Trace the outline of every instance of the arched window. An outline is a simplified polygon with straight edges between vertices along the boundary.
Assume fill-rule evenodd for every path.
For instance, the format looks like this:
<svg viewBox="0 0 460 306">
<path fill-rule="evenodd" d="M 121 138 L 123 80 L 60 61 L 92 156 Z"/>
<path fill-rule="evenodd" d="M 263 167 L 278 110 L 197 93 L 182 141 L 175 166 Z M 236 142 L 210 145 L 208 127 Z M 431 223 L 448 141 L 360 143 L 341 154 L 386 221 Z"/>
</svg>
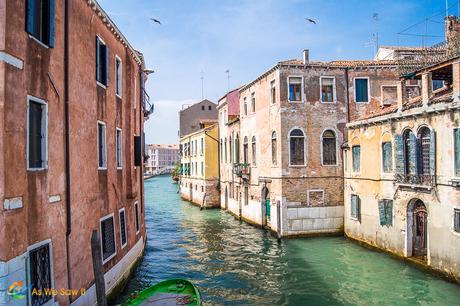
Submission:
<svg viewBox="0 0 460 306">
<path fill-rule="evenodd" d="M 238 163 L 239 163 L 240 159 L 240 150 L 239 139 L 239 135 L 237 134 L 235 141 L 235 162 Z"/>
<path fill-rule="evenodd" d="M 252 138 L 252 164 L 255 165 L 256 165 L 256 138 L 254 135 Z"/>
<path fill-rule="evenodd" d="M 416 162 L 417 164 L 416 155 L 416 138 L 414 134 L 411 130 L 406 130 L 403 135 L 404 153 L 404 169 L 405 175 L 416 175 L 417 169 L 417 167 Z"/>
<path fill-rule="evenodd" d="M 277 136 L 276 131 L 273 131 L 272 134 L 271 142 L 272 164 L 275 165 L 277 164 Z"/>
<path fill-rule="evenodd" d="M 337 150 L 336 135 L 334 131 L 332 130 L 325 130 L 322 136 L 322 153 L 323 165 L 337 165 Z"/>
<path fill-rule="evenodd" d="M 233 147 L 232 136 L 230 136 L 229 141 L 229 151 L 230 163 L 233 163 Z"/>
<path fill-rule="evenodd" d="M 243 162 L 244 164 L 248 164 L 248 138 L 246 137 L 244 138 L 243 147 Z"/>
<path fill-rule="evenodd" d="M 227 138 L 225 138 L 224 143 L 224 160 L 226 164 L 227 162 Z"/>
<path fill-rule="evenodd" d="M 419 162 L 418 160 L 420 167 L 420 174 L 424 176 L 426 175 L 430 175 L 431 171 L 431 160 L 430 156 L 431 144 L 431 132 L 429 128 L 427 127 L 423 127 L 419 132 L 419 139 L 420 139 L 419 143 L 420 147 L 419 146 L 420 157 Z"/>
<path fill-rule="evenodd" d="M 305 165 L 305 137 L 303 131 L 299 129 L 295 129 L 290 132 L 289 136 L 290 158 L 290 165 Z"/>
</svg>

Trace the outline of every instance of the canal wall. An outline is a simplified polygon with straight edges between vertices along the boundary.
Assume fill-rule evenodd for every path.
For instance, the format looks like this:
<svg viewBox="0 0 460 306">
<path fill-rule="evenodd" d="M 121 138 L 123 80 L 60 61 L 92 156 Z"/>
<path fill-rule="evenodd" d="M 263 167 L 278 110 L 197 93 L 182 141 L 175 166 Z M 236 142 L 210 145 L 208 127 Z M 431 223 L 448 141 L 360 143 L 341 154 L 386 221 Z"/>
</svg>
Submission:
<svg viewBox="0 0 460 306">
<path fill-rule="evenodd" d="M 191 178 L 182 177 L 179 186 L 179 191 L 182 199 L 189 201 L 198 206 L 208 208 L 218 208 L 220 204 L 219 199 L 218 180 L 207 180 L 203 179 Z"/>
</svg>

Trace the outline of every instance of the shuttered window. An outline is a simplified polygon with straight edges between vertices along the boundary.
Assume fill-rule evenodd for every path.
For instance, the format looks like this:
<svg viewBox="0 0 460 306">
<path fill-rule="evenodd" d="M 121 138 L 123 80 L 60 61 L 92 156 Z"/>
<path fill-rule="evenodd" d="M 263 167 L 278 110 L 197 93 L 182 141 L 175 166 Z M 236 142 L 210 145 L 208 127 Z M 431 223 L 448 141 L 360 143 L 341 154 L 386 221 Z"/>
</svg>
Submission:
<svg viewBox="0 0 460 306">
<path fill-rule="evenodd" d="M 360 160 L 361 152 L 361 148 L 358 144 L 358 146 L 353 146 L 352 149 L 352 158 L 353 168 L 353 172 L 360 172 Z"/>
<path fill-rule="evenodd" d="M 252 164 L 255 165 L 256 165 L 256 158 L 257 154 L 256 147 L 256 138 L 254 135 L 252 138 Z"/>
<path fill-rule="evenodd" d="M 386 142 L 382 143 L 382 156 L 383 172 L 386 173 L 390 173 L 393 171 L 392 148 L 392 143 L 390 142 Z"/>
<path fill-rule="evenodd" d="M 52 48 L 54 47 L 54 30 L 55 8 L 55 0 L 26 0 L 26 31 L 32 36 L 46 45 Z"/>
<path fill-rule="evenodd" d="M 322 138 L 322 151 L 323 165 L 336 165 L 337 163 L 337 149 L 336 136 L 333 130 L 328 130 L 323 133 Z"/>
<path fill-rule="evenodd" d="M 301 100 L 301 92 L 302 78 L 300 77 L 289 77 L 288 79 L 289 85 L 288 83 L 289 91 L 289 101 L 294 102 L 300 102 Z"/>
<path fill-rule="evenodd" d="M 366 78 L 356 78 L 355 81 L 355 101 L 358 103 L 364 103 L 369 102 L 369 88 L 368 79 Z"/>
<path fill-rule="evenodd" d="M 120 234 L 121 246 L 124 247 L 127 243 L 127 239 L 126 224 L 125 209 L 121 209 L 119 212 L 120 226 Z"/>
<path fill-rule="evenodd" d="M 393 224 L 393 200 L 389 200 L 386 199 L 378 201 L 378 205 L 379 211 L 380 225 L 392 226 Z"/>
<path fill-rule="evenodd" d="M 277 164 L 277 135 L 275 131 L 273 131 L 272 134 L 271 142 L 272 164 L 275 165 Z"/>
<path fill-rule="evenodd" d="M 106 127 L 104 123 L 100 122 L 98 122 L 98 165 L 99 169 L 106 169 L 107 167 L 107 160 L 106 141 Z"/>
<path fill-rule="evenodd" d="M 135 202 L 134 208 L 135 216 L 135 223 L 136 233 L 139 233 L 140 229 L 139 219 L 139 215 L 138 202 Z"/>
<path fill-rule="evenodd" d="M 29 98 L 28 103 L 28 132 L 27 130 L 28 138 L 28 169 L 41 169 L 46 168 L 47 142 L 47 105 L 43 102 Z"/>
<path fill-rule="evenodd" d="M 350 214 L 351 218 L 359 220 L 361 219 L 361 207 L 360 199 L 358 195 L 351 195 L 351 199 Z"/>
<path fill-rule="evenodd" d="M 122 168 L 122 131 L 121 129 L 117 129 L 116 134 L 116 142 L 117 148 L 116 146 L 117 162 L 117 168 Z"/>
<path fill-rule="evenodd" d="M 289 164 L 292 165 L 301 165 L 301 166 L 305 165 L 305 137 L 303 131 L 299 129 L 295 129 L 293 130 L 292 130 L 289 136 L 290 156 L 290 160 Z"/>
<path fill-rule="evenodd" d="M 143 157 L 142 154 L 142 137 L 140 136 L 134 136 L 134 165 L 137 166 L 141 166 L 142 164 Z"/>
<path fill-rule="evenodd" d="M 115 235 L 114 220 L 113 215 L 103 218 L 100 223 L 101 231 L 101 237 L 102 253 L 103 261 L 104 263 L 110 259 L 115 255 L 116 250 L 115 239 Z"/>
<path fill-rule="evenodd" d="M 115 68 L 116 74 L 115 72 L 116 82 L 116 96 L 117 94 L 120 98 L 122 95 L 122 62 L 120 58 L 116 57 L 115 64 Z"/>
<path fill-rule="evenodd" d="M 454 209 L 454 230 L 455 232 L 459 232 L 460 234 L 460 209 Z"/>
<path fill-rule="evenodd" d="M 456 177 L 460 177 L 460 129 L 455 129 L 454 132 L 454 154 L 455 162 L 454 160 L 455 168 L 455 175 Z"/>
<path fill-rule="evenodd" d="M 108 53 L 109 51 L 107 46 L 106 45 L 100 38 L 96 36 L 96 80 L 101 84 L 105 86 L 107 86 L 108 82 L 108 66 L 109 68 L 108 61 L 109 56 Z"/>
</svg>

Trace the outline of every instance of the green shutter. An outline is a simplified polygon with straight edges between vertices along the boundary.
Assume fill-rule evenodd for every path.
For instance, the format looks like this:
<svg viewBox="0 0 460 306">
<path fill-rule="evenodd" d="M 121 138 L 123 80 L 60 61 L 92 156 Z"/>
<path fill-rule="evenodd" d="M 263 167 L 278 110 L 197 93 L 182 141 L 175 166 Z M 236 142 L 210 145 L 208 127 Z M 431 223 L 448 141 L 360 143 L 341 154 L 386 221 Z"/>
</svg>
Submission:
<svg viewBox="0 0 460 306">
<path fill-rule="evenodd" d="M 357 197 L 357 217 L 359 222 L 361 222 L 361 200 L 359 196 L 355 196 Z"/>
<path fill-rule="evenodd" d="M 403 176 L 404 176 L 405 170 L 405 165 L 404 158 L 405 160 L 404 153 L 404 146 L 403 139 L 402 135 L 399 134 L 394 136 L 394 141 L 395 171 L 396 175 Z"/>
<path fill-rule="evenodd" d="M 455 129 L 454 132 L 454 144 L 455 166 L 455 176 L 460 177 L 460 129 Z"/>
<path fill-rule="evenodd" d="M 421 159 L 417 157 L 419 153 L 420 155 L 420 146 L 417 145 L 417 139 L 414 133 L 410 132 L 409 135 L 409 166 L 408 173 L 411 174 L 416 174 L 418 169 L 417 165 L 417 161 Z"/>
<path fill-rule="evenodd" d="M 430 174 L 431 176 L 435 176 L 436 174 L 436 132 L 433 130 L 431 130 L 430 137 Z"/>
<path fill-rule="evenodd" d="M 351 198 L 351 217 L 352 217 L 356 218 L 357 216 L 356 209 L 357 211 L 357 203 L 356 199 L 357 199 L 355 195 L 352 195 Z"/>
<path fill-rule="evenodd" d="M 380 225 L 382 226 L 387 224 L 386 213 L 386 201 L 384 200 L 380 200 L 379 202 L 378 200 L 378 205 L 380 220 Z"/>
<path fill-rule="evenodd" d="M 385 200 L 385 205 L 386 219 L 386 223 L 388 226 L 392 226 L 393 224 L 393 200 Z"/>
<path fill-rule="evenodd" d="M 54 38 L 55 26 L 54 22 L 55 16 L 55 0 L 49 0 L 49 31 L 48 44 L 50 48 L 53 48 L 54 46 Z"/>
</svg>

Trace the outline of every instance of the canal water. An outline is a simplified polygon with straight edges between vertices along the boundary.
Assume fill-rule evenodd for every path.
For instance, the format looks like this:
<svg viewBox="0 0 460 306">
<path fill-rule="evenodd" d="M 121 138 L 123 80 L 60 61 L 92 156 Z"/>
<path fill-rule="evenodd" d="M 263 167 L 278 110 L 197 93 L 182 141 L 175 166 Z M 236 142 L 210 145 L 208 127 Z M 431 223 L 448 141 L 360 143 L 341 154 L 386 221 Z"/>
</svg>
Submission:
<svg viewBox="0 0 460 306">
<path fill-rule="evenodd" d="M 372 305 L 460 305 L 460 286 L 443 280 L 413 267 L 382 253 L 369 250 L 343 238 L 317 238 L 284 240 L 280 243 L 266 232 L 235 220 L 231 215 L 219 210 L 202 210 L 182 200 L 177 193 L 177 185 L 172 183 L 170 176 L 161 176 L 145 181 L 146 222 L 148 237 L 144 258 L 117 302 L 124 303 L 131 292 L 143 289 L 159 281 L 171 278 L 186 278 L 195 283 L 201 291 L 205 305 Z"/>
</svg>

